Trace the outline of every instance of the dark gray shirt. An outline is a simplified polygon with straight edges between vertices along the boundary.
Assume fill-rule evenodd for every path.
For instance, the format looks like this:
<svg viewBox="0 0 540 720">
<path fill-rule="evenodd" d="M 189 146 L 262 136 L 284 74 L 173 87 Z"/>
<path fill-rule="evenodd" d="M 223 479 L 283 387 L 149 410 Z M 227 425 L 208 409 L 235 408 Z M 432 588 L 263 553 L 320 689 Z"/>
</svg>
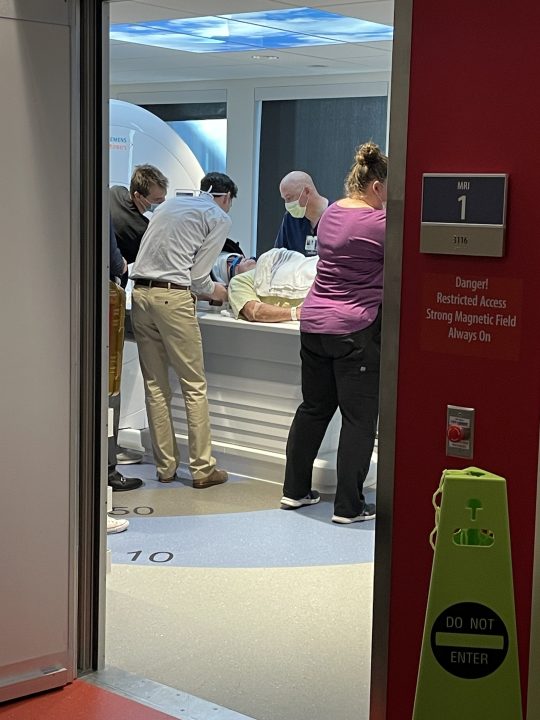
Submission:
<svg viewBox="0 0 540 720">
<path fill-rule="evenodd" d="M 110 213 L 119 249 L 122 255 L 129 264 L 135 262 L 142 238 L 148 226 L 149 220 L 141 214 L 133 202 L 128 189 L 123 186 L 112 186 L 110 190 Z"/>
<path fill-rule="evenodd" d="M 110 219 L 110 246 L 109 267 L 111 279 L 122 276 L 124 272 L 124 260 L 117 246 L 117 242 L 112 223 Z"/>
</svg>

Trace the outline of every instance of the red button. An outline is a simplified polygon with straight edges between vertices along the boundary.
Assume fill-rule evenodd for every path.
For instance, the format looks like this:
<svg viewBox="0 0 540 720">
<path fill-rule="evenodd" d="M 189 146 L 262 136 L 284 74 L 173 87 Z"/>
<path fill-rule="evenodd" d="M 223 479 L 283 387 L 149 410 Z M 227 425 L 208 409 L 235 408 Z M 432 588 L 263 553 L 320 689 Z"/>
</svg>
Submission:
<svg viewBox="0 0 540 720">
<path fill-rule="evenodd" d="M 456 443 L 462 441 L 466 439 L 466 435 L 468 435 L 462 427 L 458 425 L 450 425 L 448 428 L 448 438 L 450 442 Z"/>
</svg>

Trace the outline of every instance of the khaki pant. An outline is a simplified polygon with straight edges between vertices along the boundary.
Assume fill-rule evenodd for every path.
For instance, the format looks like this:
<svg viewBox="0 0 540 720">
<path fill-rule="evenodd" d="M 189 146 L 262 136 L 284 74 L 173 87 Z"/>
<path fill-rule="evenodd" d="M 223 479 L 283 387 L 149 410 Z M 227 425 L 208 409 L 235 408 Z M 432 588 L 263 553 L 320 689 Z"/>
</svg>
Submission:
<svg viewBox="0 0 540 720">
<path fill-rule="evenodd" d="M 173 477 L 180 461 L 180 457 L 174 432 L 171 405 L 172 392 L 170 387 L 168 371 L 170 364 L 179 379 L 185 404 L 188 429 L 189 467 L 193 480 L 200 480 L 209 476 L 215 468 L 216 461 L 211 454 L 211 436 L 207 397 L 207 385 L 204 371 L 202 341 L 195 310 L 195 302 L 189 290 L 164 289 L 137 286 L 133 288 L 131 316 L 145 388 L 145 398 L 154 456 L 158 477 L 167 478 Z"/>
</svg>

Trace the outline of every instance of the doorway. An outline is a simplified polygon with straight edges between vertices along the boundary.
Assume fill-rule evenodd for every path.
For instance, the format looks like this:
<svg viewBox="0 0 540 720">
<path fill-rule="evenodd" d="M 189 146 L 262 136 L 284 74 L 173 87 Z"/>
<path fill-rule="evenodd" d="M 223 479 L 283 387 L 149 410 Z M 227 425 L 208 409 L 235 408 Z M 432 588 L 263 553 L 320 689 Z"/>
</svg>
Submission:
<svg viewBox="0 0 540 720">
<path fill-rule="evenodd" d="M 115 498 L 113 514 L 130 519 L 130 529 L 108 541 L 113 553 L 113 571 L 108 581 L 108 614 L 106 662 L 123 671 L 145 677 L 253 718 L 315 718 L 321 712 L 345 719 L 368 713 L 372 575 L 374 532 L 368 527 L 340 528 L 329 525 L 330 496 L 317 507 L 289 514 L 278 511 L 281 484 L 239 473 L 226 486 L 210 489 L 203 499 L 183 479 L 171 490 L 158 486 L 150 461 L 121 471 L 143 478 L 144 487 Z M 256 161 L 245 163 L 245 144 L 258 149 L 257 129 L 253 121 L 260 96 L 277 96 L 265 75 L 243 87 L 240 77 L 226 87 L 227 101 L 241 129 L 247 124 L 250 133 L 228 133 L 228 167 L 231 177 L 245 179 L 245 188 L 256 187 Z M 157 93 L 186 94 L 186 89 L 155 89 L 148 84 L 114 90 L 117 98 L 148 106 Z M 259 198 L 245 198 L 234 224 L 251 239 Z M 314 83 L 308 95 L 336 94 L 328 89 L 314 90 Z M 280 96 L 300 93 L 292 82 Z M 139 3 L 123 3 L 121 10 L 135 9 Z M 199 85 L 190 92 L 210 93 Z M 350 92 L 343 80 L 340 92 Z M 246 113 L 246 96 L 251 98 Z"/>
</svg>

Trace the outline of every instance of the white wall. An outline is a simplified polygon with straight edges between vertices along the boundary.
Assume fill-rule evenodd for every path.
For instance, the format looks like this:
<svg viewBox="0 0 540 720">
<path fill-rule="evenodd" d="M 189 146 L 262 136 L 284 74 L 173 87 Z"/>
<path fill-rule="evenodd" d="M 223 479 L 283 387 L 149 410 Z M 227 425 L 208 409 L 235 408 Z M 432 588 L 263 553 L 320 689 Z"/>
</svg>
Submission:
<svg viewBox="0 0 540 720">
<path fill-rule="evenodd" d="M 239 186 L 239 194 L 233 205 L 231 216 L 233 220 L 232 237 L 239 242 L 245 250 L 255 251 L 256 235 L 258 151 L 258 109 L 262 100 L 334 97 L 375 96 L 388 95 L 389 73 L 366 73 L 312 77 L 282 78 L 253 78 L 220 82 L 214 81 L 186 83 L 168 83 L 119 86 L 111 86 L 111 97 L 139 104 L 155 104 L 226 101 L 228 126 L 227 145 L 227 172 Z"/>
</svg>

